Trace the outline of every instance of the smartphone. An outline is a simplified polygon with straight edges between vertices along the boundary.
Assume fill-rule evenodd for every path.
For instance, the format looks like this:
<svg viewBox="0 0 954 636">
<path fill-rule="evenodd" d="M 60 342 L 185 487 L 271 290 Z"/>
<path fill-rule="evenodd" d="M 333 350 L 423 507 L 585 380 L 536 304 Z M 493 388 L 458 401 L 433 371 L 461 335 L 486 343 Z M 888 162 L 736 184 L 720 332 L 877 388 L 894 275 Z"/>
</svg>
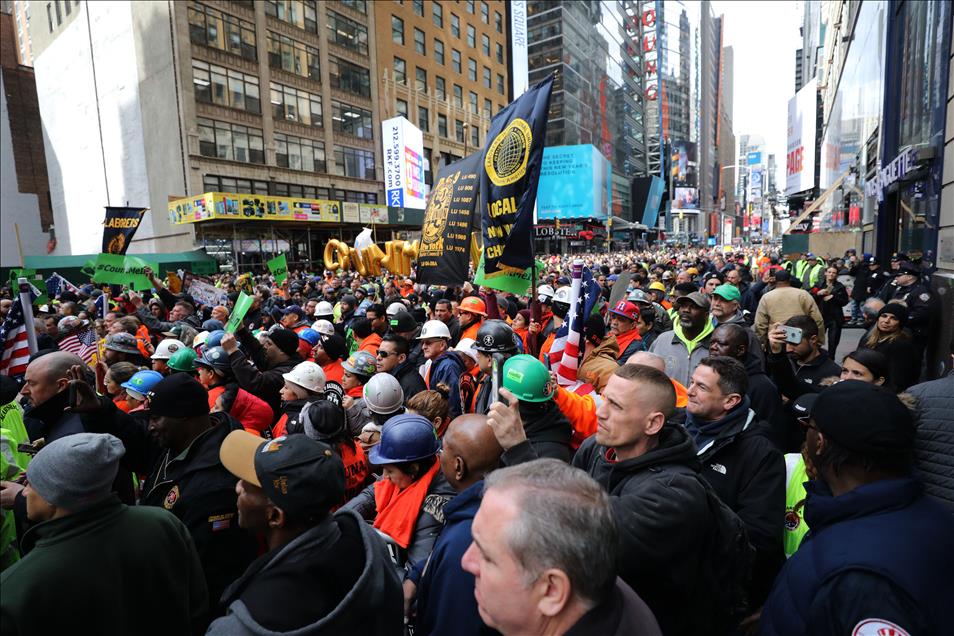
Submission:
<svg viewBox="0 0 954 636">
<path fill-rule="evenodd" d="M 779 326 L 785 332 L 785 342 L 790 344 L 797 345 L 801 343 L 803 334 L 801 328 L 794 327 L 783 325 Z"/>
</svg>

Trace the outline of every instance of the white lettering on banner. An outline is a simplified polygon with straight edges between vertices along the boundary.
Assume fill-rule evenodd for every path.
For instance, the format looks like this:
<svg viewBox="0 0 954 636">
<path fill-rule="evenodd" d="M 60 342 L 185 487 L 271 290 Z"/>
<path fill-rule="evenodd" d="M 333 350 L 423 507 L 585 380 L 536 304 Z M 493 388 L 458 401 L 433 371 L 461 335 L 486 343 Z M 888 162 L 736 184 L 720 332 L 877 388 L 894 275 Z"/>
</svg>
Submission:
<svg viewBox="0 0 954 636">
<path fill-rule="evenodd" d="M 916 148 L 908 148 L 897 156 L 886 166 L 876 171 L 875 176 L 865 182 L 865 197 L 877 197 L 879 202 L 883 201 L 885 190 L 890 186 L 904 177 L 916 167 L 917 152 Z"/>
<path fill-rule="evenodd" d="M 513 100 L 527 91 L 529 87 L 529 79 L 527 25 L 527 13 L 526 0 L 511 0 L 509 7 L 510 11 L 511 37 L 511 85 L 513 92 Z"/>
</svg>

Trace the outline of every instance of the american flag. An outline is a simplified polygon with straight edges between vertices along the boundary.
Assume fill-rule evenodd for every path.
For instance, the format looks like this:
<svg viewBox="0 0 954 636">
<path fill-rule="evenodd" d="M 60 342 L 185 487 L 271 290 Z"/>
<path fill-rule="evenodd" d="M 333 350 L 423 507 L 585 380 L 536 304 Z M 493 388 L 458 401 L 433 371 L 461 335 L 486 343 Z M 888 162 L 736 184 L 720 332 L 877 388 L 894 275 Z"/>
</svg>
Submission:
<svg viewBox="0 0 954 636">
<path fill-rule="evenodd" d="M 62 339 L 58 344 L 60 351 L 67 351 L 81 357 L 88 365 L 96 355 L 97 349 L 96 345 L 98 338 L 92 326 L 89 326 L 85 329 L 69 335 Z"/>
<path fill-rule="evenodd" d="M 107 313 L 109 313 L 109 305 L 108 298 L 107 294 L 103 293 L 97 297 L 94 302 L 94 305 L 98 318 L 104 318 Z"/>
<path fill-rule="evenodd" d="M 572 268 L 570 308 L 566 320 L 557 332 L 549 355 L 551 366 L 555 366 L 558 381 L 561 386 L 574 386 L 578 384 L 577 375 L 583 348 L 583 327 L 586 320 L 593 312 L 600 300 L 601 290 L 587 267 L 580 261 L 575 261 Z"/>
<path fill-rule="evenodd" d="M 0 375 L 19 376 L 25 373 L 29 360 L 30 355 L 23 309 L 18 295 L 14 301 L 6 318 L 0 325 L 0 339 L 3 349 L 0 353 Z"/>
<path fill-rule="evenodd" d="M 78 288 L 56 272 L 55 272 L 45 281 L 47 293 L 50 299 L 56 298 L 65 291 L 79 292 Z"/>
</svg>

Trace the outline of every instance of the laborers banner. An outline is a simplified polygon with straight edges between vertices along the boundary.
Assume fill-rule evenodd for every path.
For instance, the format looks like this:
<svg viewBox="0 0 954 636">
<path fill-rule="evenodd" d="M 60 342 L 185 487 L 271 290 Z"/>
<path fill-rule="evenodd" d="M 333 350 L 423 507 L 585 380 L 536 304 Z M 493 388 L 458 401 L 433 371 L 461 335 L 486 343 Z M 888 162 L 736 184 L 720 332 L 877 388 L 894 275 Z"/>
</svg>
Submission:
<svg viewBox="0 0 954 636">
<path fill-rule="evenodd" d="M 483 169 L 480 182 L 481 224 L 485 276 L 489 279 L 508 273 L 519 274 L 533 265 L 533 214 L 545 140 L 548 110 L 553 81 L 552 75 L 528 91 L 497 114 L 492 120 L 483 157 Z"/>
<path fill-rule="evenodd" d="M 148 208 L 134 207 L 106 207 L 106 215 L 103 226 L 102 252 L 108 254 L 125 254 L 131 241 L 141 222 L 144 215 Z"/>
<path fill-rule="evenodd" d="M 146 267 L 151 268 L 153 272 L 159 271 L 158 265 L 149 263 L 137 257 L 118 254 L 111 254 L 101 253 L 97 257 L 93 266 L 92 282 L 119 285 L 126 285 L 135 290 L 144 290 L 152 288 L 152 283 L 144 272 Z"/>
<path fill-rule="evenodd" d="M 467 157 L 442 168 L 428 199 L 422 230 L 422 235 L 417 262 L 418 268 L 417 281 L 424 284 L 459 286 L 470 279 L 468 268 L 472 219 L 478 196 L 479 180 L 481 172 L 482 153 L 475 153 Z"/>
</svg>

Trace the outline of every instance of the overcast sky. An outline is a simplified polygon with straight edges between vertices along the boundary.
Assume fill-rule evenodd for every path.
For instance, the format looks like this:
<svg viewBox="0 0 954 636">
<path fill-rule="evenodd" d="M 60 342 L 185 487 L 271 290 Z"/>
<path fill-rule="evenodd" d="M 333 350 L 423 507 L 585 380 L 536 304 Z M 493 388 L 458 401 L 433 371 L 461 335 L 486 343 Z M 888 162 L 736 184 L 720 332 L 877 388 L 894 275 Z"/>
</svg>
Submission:
<svg viewBox="0 0 954 636">
<path fill-rule="evenodd" d="M 734 48 L 733 131 L 736 137 L 736 149 L 741 134 L 760 134 L 766 139 L 767 152 L 776 156 L 776 184 L 784 192 L 787 115 L 788 100 L 794 96 L 795 51 L 802 45 L 799 30 L 801 23 L 800 4 L 795 0 L 755 1 L 713 0 L 713 14 L 725 16 L 723 44 Z"/>
</svg>

